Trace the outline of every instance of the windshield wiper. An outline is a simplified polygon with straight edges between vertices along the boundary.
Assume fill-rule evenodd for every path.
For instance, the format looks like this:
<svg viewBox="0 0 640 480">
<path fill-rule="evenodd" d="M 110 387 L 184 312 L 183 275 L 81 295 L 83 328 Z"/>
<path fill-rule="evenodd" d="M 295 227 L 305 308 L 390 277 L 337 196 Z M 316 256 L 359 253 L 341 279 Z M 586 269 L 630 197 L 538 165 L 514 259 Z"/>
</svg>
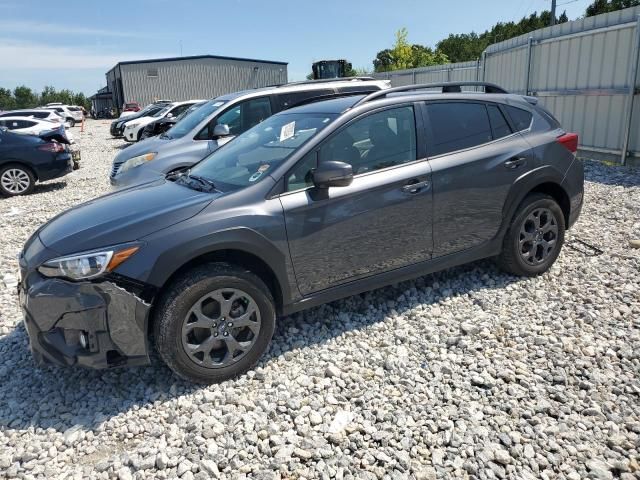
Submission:
<svg viewBox="0 0 640 480">
<path fill-rule="evenodd" d="M 207 192 L 215 189 L 215 184 L 210 180 L 204 177 L 196 175 L 186 174 L 181 177 L 182 179 L 186 179 L 195 181 L 201 185 L 203 187 L 207 188 Z"/>
</svg>

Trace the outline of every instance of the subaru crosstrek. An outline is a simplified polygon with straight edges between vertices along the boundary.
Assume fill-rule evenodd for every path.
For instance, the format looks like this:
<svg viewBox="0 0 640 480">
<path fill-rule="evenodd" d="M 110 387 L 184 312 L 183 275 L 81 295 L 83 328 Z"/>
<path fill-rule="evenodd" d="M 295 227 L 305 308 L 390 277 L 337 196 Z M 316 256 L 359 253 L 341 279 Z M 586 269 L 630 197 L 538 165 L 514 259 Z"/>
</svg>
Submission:
<svg viewBox="0 0 640 480">
<path fill-rule="evenodd" d="M 447 83 L 445 93 L 428 93 L 423 86 L 402 87 L 308 104 L 276 114 L 243 133 L 186 172 L 113 193 L 68 210 L 41 227 L 27 242 L 20 256 L 21 279 L 19 289 L 32 351 L 37 361 L 102 368 L 148 363 L 152 341 L 165 363 L 181 377 L 197 382 L 217 382 L 251 369 L 269 345 L 277 318 L 309 307 L 482 258 L 495 257 L 507 272 L 531 277 L 547 271 L 558 257 L 568 228 L 576 221 L 583 203 L 583 167 L 576 155 L 578 135 L 565 132 L 551 114 L 531 98 L 503 93 L 497 86 L 481 84 L 485 92 L 458 93 Z"/>
</svg>

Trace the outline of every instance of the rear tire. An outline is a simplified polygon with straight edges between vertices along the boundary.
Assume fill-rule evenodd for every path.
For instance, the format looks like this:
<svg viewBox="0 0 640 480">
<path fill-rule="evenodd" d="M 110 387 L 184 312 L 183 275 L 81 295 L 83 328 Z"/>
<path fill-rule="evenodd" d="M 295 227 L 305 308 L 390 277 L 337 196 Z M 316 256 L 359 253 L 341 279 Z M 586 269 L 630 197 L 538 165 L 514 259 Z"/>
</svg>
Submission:
<svg viewBox="0 0 640 480">
<path fill-rule="evenodd" d="M 75 121 L 73 118 L 68 118 L 67 121 L 69 125 L 69 128 L 73 128 L 74 127 L 76 122 Z"/>
<path fill-rule="evenodd" d="M 7 197 L 30 194 L 34 188 L 36 180 L 34 175 L 30 169 L 19 164 L 11 164 L 0 167 L 0 193 Z"/>
<path fill-rule="evenodd" d="M 528 194 L 518 208 L 514 218 L 503 240 L 503 249 L 498 258 L 499 266 L 510 273 L 521 276 L 536 276 L 546 272 L 553 264 L 559 255 L 564 241 L 565 229 L 565 219 L 562 210 L 556 201 L 550 196 L 539 193 Z"/>
<path fill-rule="evenodd" d="M 268 347 L 275 327 L 275 307 L 273 298 L 268 288 L 260 278 L 245 269 L 225 263 L 209 263 L 188 271 L 173 282 L 158 304 L 154 320 L 154 333 L 156 348 L 161 358 L 174 373 L 188 381 L 207 384 L 220 382 L 240 375 L 254 366 Z"/>
</svg>

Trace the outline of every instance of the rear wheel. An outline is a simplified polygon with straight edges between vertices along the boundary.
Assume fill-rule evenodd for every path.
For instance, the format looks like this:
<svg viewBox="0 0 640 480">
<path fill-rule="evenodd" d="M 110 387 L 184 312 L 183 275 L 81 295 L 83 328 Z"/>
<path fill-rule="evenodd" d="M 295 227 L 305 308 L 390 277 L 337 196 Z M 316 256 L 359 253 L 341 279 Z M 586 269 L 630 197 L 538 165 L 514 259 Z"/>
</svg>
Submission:
<svg viewBox="0 0 640 480">
<path fill-rule="evenodd" d="M 73 128 L 75 125 L 75 120 L 72 118 L 68 118 L 67 121 L 69 128 Z"/>
<path fill-rule="evenodd" d="M 527 195 L 520 206 L 504 238 L 503 250 L 498 259 L 502 268 L 511 273 L 523 276 L 534 276 L 544 273 L 553 265 L 561 250 L 564 240 L 565 226 L 564 215 L 559 205 L 552 197 L 538 193 Z"/>
<path fill-rule="evenodd" d="M 14 196 L 28 194 L 33 190 L 35 183 L 35 178 L 32 172 L 27 168 L 17 164 L 12 164 L 0 168 L 0 192 L 6 196 Z"/>
<path fill-rule="evenodd" d="M 269 345 L 275 326 L 275 307 L 271 293 L 259 277 L 244 269 L 224 263 L 211 263 L 191 270 L 174 282 L 157 306 L 154 327 L 156 347 L 162 359 L 177 375 L 192 382 L 203 383 L 219 382 L 240 375 L 255 365 Z"/>
</svg>

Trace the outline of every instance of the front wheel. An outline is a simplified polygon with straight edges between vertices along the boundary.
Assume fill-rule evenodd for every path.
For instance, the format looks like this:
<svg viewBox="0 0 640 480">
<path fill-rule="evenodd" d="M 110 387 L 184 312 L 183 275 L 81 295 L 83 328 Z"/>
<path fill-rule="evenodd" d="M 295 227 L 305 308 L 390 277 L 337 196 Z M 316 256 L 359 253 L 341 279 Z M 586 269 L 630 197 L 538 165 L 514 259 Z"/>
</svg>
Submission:
<svg viewBox="0 0 640 480">
<path fill-rule="evenodd" d="M 67 121 L 69 128 L 73 128 L 74 127 L 76 122 L 75 121 L 73 118 L 68 118 Z"/>
<path fill-rule="evenodd" d="M 261 278 L 243 268 L 223 263 L 211 263 L 191 270 L 173 282 L 159 303 L 154 321 L 154 334 L 156 347 L 163 361 L 179 376 L 190 381 L 200 383 L 215 383 L 238 376 L 253 367 L 268 347 L 275 327 L 275 309 L 273 297 Z"/>
<path fill-rule="evenodd" d="M 505 270 L 511 273 L 522 276 L 535 276 L 546 272 L 553 264 L 559 255 L 564 241 L 565 227 L 564 215 L 559 205 L 552 197 L 539 193 L 535 193 L 527 196 L 520 205 L 504 239 L 503 250 L 498 258 L 500 266 Z"/>
</svg>

